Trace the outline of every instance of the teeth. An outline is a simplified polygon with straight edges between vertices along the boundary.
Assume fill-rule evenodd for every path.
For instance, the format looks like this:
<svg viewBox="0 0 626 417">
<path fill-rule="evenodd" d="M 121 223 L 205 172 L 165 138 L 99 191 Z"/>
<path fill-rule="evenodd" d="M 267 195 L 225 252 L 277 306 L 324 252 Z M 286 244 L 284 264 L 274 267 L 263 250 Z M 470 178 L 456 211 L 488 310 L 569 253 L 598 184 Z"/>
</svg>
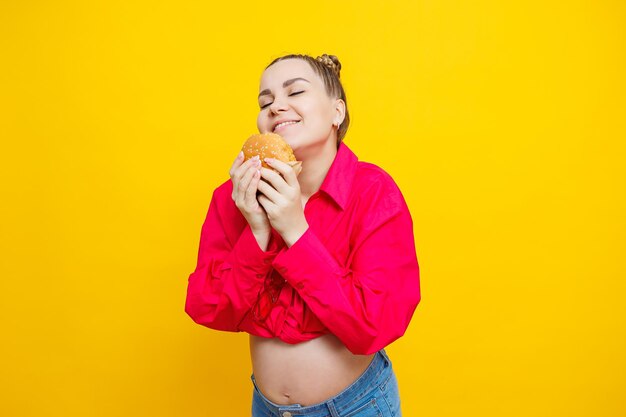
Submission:
<svg viewBox="0 0 626 417">
<path fill-rule="evenodd" d="M 289 121 L 278 124 L 274 129 L 275 130 L 276 130 L 280 127 L 290 124 L 294 124 L 299 122 L 297 121 Z"/>
</svg>

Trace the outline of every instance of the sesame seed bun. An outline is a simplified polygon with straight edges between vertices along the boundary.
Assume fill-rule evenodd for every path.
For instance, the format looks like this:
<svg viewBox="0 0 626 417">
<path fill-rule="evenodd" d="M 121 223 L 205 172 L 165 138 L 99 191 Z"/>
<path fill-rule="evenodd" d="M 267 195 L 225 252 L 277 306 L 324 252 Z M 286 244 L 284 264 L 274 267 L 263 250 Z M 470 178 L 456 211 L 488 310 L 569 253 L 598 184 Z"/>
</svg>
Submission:
<svg viewBox="0 0 626 417">
<path fill-rule="evenodd" d="M 301 161 L 297 161 L 292 149 L 289 145 L 280 135 L 273 133 L 262 133 L 250 136 L 243 145 L 242 149 L 244 153 L 244 162 L 249 159 L 257 155 L 259 156 L 263 167 L 279 172 L 266 164 L 263 158 L 272 158 L 280 160 L 292 166 L 298 176 L 301 170 Z"/>
</svg>

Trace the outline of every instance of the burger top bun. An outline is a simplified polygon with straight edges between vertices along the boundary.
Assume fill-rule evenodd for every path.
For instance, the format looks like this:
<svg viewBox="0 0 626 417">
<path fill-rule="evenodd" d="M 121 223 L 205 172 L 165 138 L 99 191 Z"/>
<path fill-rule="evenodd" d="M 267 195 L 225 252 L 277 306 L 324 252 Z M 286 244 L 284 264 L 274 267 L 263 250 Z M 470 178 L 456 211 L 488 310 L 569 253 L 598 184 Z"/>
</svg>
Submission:
<svg viewBox="0 0 626 417">
<path fill-rule="evenodd" d="M 257 155 L 259 156 L 263 167 L 271 169 L 277 172 L 277 170 L 267 165 L 264 160 L 266 158 L 272 158 L 280 160 L 292 166 L 298 176 L 301 170 L 301 161 L 297 161 L 291 148 L 280 135 L 273 133 L 262 133 L 252 135 L 247 139 L 242 148 L 244 155 L 244 162 L 249 159 Z"/>
</svg>

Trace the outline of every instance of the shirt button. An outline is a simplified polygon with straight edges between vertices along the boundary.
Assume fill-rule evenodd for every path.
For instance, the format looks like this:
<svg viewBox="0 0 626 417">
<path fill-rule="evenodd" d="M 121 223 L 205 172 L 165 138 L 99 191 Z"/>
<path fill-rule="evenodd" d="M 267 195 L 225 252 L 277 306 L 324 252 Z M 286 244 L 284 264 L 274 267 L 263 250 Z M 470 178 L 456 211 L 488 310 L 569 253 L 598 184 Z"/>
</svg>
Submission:
<svg viewBox="0 0 626 417">
<path fill-rule="evenodd" d="M 257 277 L 260 278 L 262 278 L 266 275 L 264 274 L 259 273 L 258 275 L 257 273 Z"/>
<path fill-rule="evenodd" d="M 283 412 L 282 416 L 285 417 L 292 417 L 292 413 L 291 413 L 287 411 L 285 412 Z"/>
<path fill-rule="evenodd" d="M 269 259 L 265 259 L 264 262 L 266 264 L 270 264 L 272 261 L 272 259 L 268 258 Z"/>
<path fill-rule="evenodd" d="M 297 288 L 300 289 L 302 289 L 304 286 L 304 284 L 300 282 L 300 283 L 297 284 Z"/>
</svg>

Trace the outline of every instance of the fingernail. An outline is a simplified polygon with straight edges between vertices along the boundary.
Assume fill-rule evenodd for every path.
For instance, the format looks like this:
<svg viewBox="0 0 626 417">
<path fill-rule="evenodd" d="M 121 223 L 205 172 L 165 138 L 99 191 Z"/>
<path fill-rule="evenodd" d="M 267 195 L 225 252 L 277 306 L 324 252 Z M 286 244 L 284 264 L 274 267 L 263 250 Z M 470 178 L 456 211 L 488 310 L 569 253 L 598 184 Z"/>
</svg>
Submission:
<svg viewBox="0 0 626 417">
<path fill-rule="evenodd" d="M 273 161 L 274 160 L 270 158 L 266 158 L 264 159 L 266 163 L 271 164 L 272 164 Z"/>
<path fill-rule="evenodd" d="M 238 159 L 241 159 L 242 158 L 244 154 L 243 149 L 238 155 Z"/>
</svg>

